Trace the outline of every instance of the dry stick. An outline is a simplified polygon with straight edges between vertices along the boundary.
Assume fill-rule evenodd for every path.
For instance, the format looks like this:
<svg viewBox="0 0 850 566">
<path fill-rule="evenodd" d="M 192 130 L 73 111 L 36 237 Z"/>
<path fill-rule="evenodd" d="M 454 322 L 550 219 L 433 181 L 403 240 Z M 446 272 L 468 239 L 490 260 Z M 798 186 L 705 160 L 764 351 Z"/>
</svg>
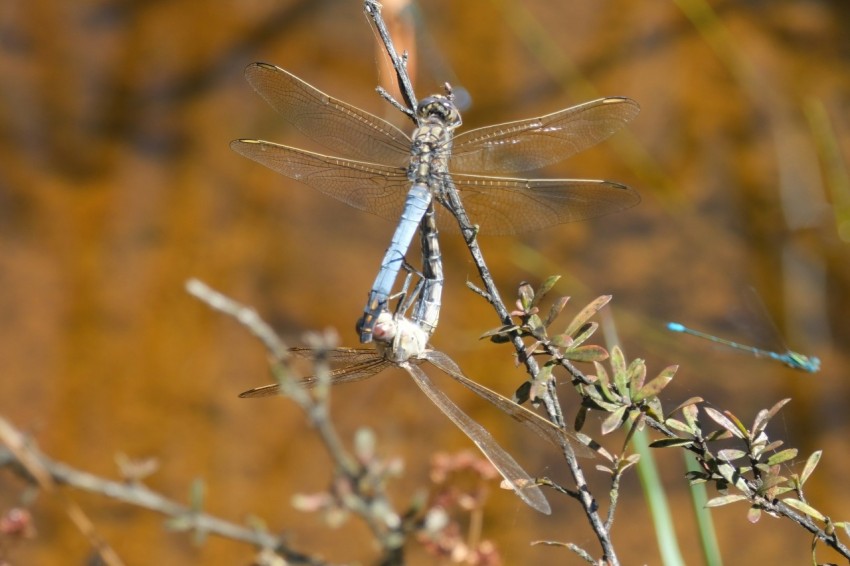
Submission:
<svg viewBox="0 0 850 566">
<path fill-rule="evenodd" d="M 283 539 L 262 531 L 248 528 L 204 513 L 200 513 L 187 506 L 165 497 L 140 483 L 109 480 L 53 460 L 30 445 L 27 449 L 30 457 L 58 485 L 67 485 L 76 489 L 101 494 L 116 500 L 176 518 L 190 518 L 193 530 L 214 534 L 231 539 L 252 544 L 259 547 L 272 549 L 294 563 L 316 565 L 323 565 L 327 563 L 294 551 L 286 547 Z M 16 464 L 24 465 L 20 458 L 12 450 L 0 449 L 0 467 Z M 27 464 L 23 471 L 31 474 L 31 470 Z M 14 429 L 17 434 L 21 433 Z"/>
<path fill-rule="evenodd" d="M 318 362 L 322 358 L 321 352 L 331 349 L 330 340 L 317 339 L 314 347 L 317 352 L 317 380 L 320 386 L 312 389 L 313 393 L 299 384 L 290 373 L 286 362 L 290 357 L 288 350 L 272 328 L 252 309 L 213 289 L 198 279 L 191 279 L 185 284 L 188 292 L 215 310 L 232 317 L 262 341 L 272 356 L 275 376 L 280 384 L 282 393 L 297 403 L 304 412 L 324 443 L 338 471 L 348 483 L 352 497 L 346 497 L 343 504 L 365 521 L 386 553 L 383 563 L 392 564 L 400 561 L 404 536 L 402 522 L 392 508 L 384 492 L 378 490 L 368 493 L 363 493 L 364 468 L 348 453 L 340 439 L 328 415 L 327 387 L 321 387 L 323 380 L 329 380 L 328 367 Z"/>
<path fill-rule="evenodd" d="M 59 497 L 64 504 L 66 513 L 77 528 L 89 541 L 103 562 L 109 566 L 123 566 L 123 562 L 115 551 L 97 532 L 94 525 L 79 505 L 56 489 L 58 481 L 44 461 L 39 452 L 29 443 L 24 435 L 8 421 L 0 416 L 0 438 L 7 446 L 8 459 L 19 464 L 25 473 L 43 490 Z"/>
<path fill-rule="evenodd" d="M 445 192 L 448 202 L 442 202 L 453 214 L 458 221 L 463 236 L 484 284 L 488 300 L 495 309 L 503 324 L 508 325 L 512 323 L 510 315 L 501 298 L 485 262 L 476 238 L 477 233 L 466 213 L 455 188 L 451 183 L 447 183 Z M 595 500 L 590 491 L 583 473 L 571 446 L 566 441 L 563 445 L 563 454 L 577 485 L 580 502 L 602 547 L 604 558 L 611 565 L 619 564 L 609 533 L 598 514 Z M 365 10 L 377 29 L 398 76 L 404 99 L 411 103 L 416 100 L 404 61 L 398 56 L 380 13 L 380 5 L 373 0 L 364 0 Z M 551 420 L 563 429 L 565 425 L 553 381 L 551 379 L 547 385 L 547 394 L 543 396 L 547 412 Z M 524 345 L 518 332 L 513 332 L 512 342 L 520 359 L 525 365 L 532 379 L 536 378 L 540 368 L 532 357 L 524 355 Z"/>
</svg>

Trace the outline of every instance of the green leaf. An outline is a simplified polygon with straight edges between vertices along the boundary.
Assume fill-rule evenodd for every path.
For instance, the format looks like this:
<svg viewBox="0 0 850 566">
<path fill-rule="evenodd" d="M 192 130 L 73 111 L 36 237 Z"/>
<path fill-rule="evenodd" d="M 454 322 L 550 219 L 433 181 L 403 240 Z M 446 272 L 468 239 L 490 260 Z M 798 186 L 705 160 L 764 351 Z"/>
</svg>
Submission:
<svg viewBox="0 0 850 566">
<path fill-rule="evenodd" d="M 754 420 L 752 428 L 752 432 L 753 436 L 757 436 L 764 431 L 769 421 L 768 412 L 766 409 L 761 409 L 757 414 Z"/>
<path fill-rule="evenodd" d="M 652 442 L 648 445 L 653 448 L 663 448 L 684 446 L 688 446 L 693 444 L 693 439 L 685 438 L 664 438 Z"/>
<path fill-rule="evenodd" d="M 683 410 L 687 407 L 702 402 L 704 398 L 698 397 L 692 397 L 681 403 L 671 410 L 669 414 L 672 415 L 678 411 Z M 661 372 L 663 373 L 670 370 L 672 375 L 677 371 L 679 366 L 675 365 L 667 367 Z"/>
<path fill-rule="evenodd" d="M 767 461 L 768 465 L 776 465 L 789 460 L 796 458 L 798 451 L 796 448 L 789 448 L 774 454 L 769 457 Z"/>
<path fill-rule="evenodd" d="M 597 381 L 602 394 L 607 401 L 612 402 L 619 402 L 621 397 L 611 390 L 609 373 L 599 362 L 594 362 L 595 370 L 596 368 Z"/>
<path fill-rule="evenodd" d="M 730 432 L 724 429 L 720 429 L 713 431 L 705 436 L 705 440 L 708 442 L 712 442 L 729 439 L 733 436 Z"/>
<path fill-rule="evenodd" d="M 614 381 L 614 387 L 620 395 L 627 395 L 628 381 L 626 362 L 622 351 L 618 346 L 614 346 L 611 351 L 610 364 L 614 373 L 613 377 Z"/>
<path fill-rule="evenodd" d="M 821 513 L 806 503 L 796 498 L 788 498 L 780 500 L 785 504 L 802 512 L 811 517 L 823 522 L 826 522 L 826 517 Z"/>
<path fill-rule="evenodd" d="M 636 358 L 629 364 L 628 373 L 628 389 L 630 397 L 634 398 L 638 391 L 643 387 L 647 373 L 646 365 L 643 359 Z"/>
<path fill-rule="evenodd" d="M 818 450 L 811 454 L 807 460 L 803 470 L 800 476 L 800 485 L 802 486 L 809 478 L 814 471 L 818 464 L 820 460 L 822 455 L 822 451 Z"/>
<path fill-rule="evenodd" d="M 693 436 L 695 432 L 692 427 L 685 423 L 681 421 L 671 418 L 669 418 L 664 421 L 665 425 L 670 428 Z"/>
<path fill-rule="evenodd" d="M 775 416 L 785 405 L 792 400 L 789 398 L 785 398 L 776 403 L 768 412 L 767 419 L 769 420 Z"/>
<path fill-rule="evenodd" d="M 634 402 L 639 402 L 648 397 L 652 397 L 656 396 L 669 384 L 672 379 L 673 375 L 667 375 L 663 372 L 641 388 L 634 397 Z"/>
<path fill-rule="evenodd" d="M 721 463 L 717 468 L 718 473 L 727 481 L 745 494 L 749 494 L 750 490 L 745 481 L 740 470 L 736 467 L 727 463 Z"/>
<path fill-rule="evenodd" d="M 599 327 L 598 323 L 594 322 L 589 322 L 582 327 L 578 333 L 574 338 L 574 342 L 576 346 L 582 344 L 590 338 L 595 332 Z"/>
<path fill-rule="evenodd" d="M 663 421 L 664 417 L 664 413 L 660 398 L 661 397 L 650 397 L 644 405 L 644 410 L 647 415 L 659 422 Z"/>
<path fill-rule="evenodd" d="M 612 295 L 605 295 L 597 298 L 583 308 L 573 319 L 566 328 L 565 333 L 571 335 L 573 335 L 591 318 L 612 299 Z"/>
<path fill-rule="evenodd" d="M 526 282 L 522 282 L 519 287 L 518 294 L 519 305 L 522 310 L 526 312 L 530 310 L 534 297 L 534 292 L 532 287 Z"/>
<path fill-rule="evenodd" d="M 640 454 L 632 454 L 627 457 L 619 460 L 617 464 L 618 472 L 621 474 L 631 467 L 635 465 L 639 462 L 640 458 Z"/>
<path fill-rule="evenodd" d="M 561 277 L 560 275 L 554 275 L 547 278 L 540 286 L 535 294 L 532 302 L 532 306 L 538 305 L 543 298 L 554 286 Z"/>
<path fill-rule="evenodd" d="M 605 419 L 602 424 L 601 429 L 602 434 L 606 435 L 618 429 L 623 424 L 625 412 L 629 408 L 626 404 L 618 408 Z"/>
<path fill-rule="evenodd" d="M 603 361 L 608 358 L 609 354 L 605 349 L 600 346 L 594 345 L 588 345 L 575 348 L 570 348 L 562 354 L 564 358 L 574 361 L 580 362 Z"/>
<path fill-rule="evenodd" d="M 682 406 L 683 416 L 685 420 L 694 431 L 700 430 L 698 419 L 698 407 L 696 403 L 687 403 Z M 702 402 L 702 398 L 695 397 L 691 399 L 698 399 Z"/>
<path fill-rule="evenodd" d="M 704 472 L 698 471 L 689 471 L 685 473 L 685 476 L 691 486 L 706 483 L 710 479 L 710 475 Z"/>
<path fill-rule="evenodd" d="M 717 452 L 717 458 L 729 462 L 743 458 L 747 456 L 747 452 L 742 450 L 736 449 L 722 449 Z"/>
<path fill-rule="evenodd" d="M 745 501 L 749 498 L 743 495 L 733 494 L 718 497 L 710 499 L 706 504 L 706 507 L 718 507 L 741 501 Z"/>
<path fill-rule="evenodd" d="M 555 321 L 562 311 L 568 302 L 570 298 L 568 297 L 560 297 L 555 301 L 551 307 L 544 324 L 547 328 Z"/>
<path fill-rule="evenodd" d="M 528 318 L 525 326 L 535 338 L 537 338 L 542 341 L 546 339 L 547 335 L 546 328 L 544 327 L 542 319 L 536 314 L 531 314 Z"/>
<path fill-rule="evenodd" d="M 494 336 L 501 336 L 508 335 L 512 332 L 520 329 L 520 327 L 516 325 L 504 325 L 497 328 L 492 329 L 485 332 L 478 338 L 482 339 Z"/>
<path fill-rule="evenodd" d="M 548 384 L 551 379 L 554 366 L 551 362 L 547 362 L 540 369 L 536 377 L 532 381 L 530 391 L 530 399 L 533 404 L 547 395 Z"/>
<path fill-rule="evenodd" d="M 568 348 L 572 347 L 573 343 L 573 338 L 565 334 L 557 334 L 549 339 L 551 345 L 560 348 Z"/>
<path fill-rule="evenodd" d="M 742 439 L 746 438 L 746 431 L 741 431 L 732 420 L 722 413 L 711 407 L 703 407 L 704 412 L 713 420 L 731 434 Z M 735 422 L 739 422 L 736 418 Z M 728 411 L 725 413 L 729 414 Z"/>
</svg>

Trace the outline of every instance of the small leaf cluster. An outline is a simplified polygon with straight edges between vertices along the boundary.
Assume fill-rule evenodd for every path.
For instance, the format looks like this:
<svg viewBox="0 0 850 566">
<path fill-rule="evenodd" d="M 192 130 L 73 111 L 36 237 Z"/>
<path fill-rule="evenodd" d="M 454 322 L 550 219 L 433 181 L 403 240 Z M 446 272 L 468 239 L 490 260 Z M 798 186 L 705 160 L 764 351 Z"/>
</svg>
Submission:
<svg viewBox="0 0 850 566">
<path fill-rule="evenodd" d="M 720 411 L 708 406 L 697 406 L 701 399 L 693 398 L 680 405 L 683 420 L 668 418 L 663 422 L 671 429 L 679 433 L 677 437 L 655 441 L 650 446 L 657 447 L 682 446 L 695 452 L 702 470 L 687 472 L 691 484 L 713 482 L 721 495 L 712 499 L 706 504 L 710 507 L 717 507 L 741 501 L 750 502 L 747 518 L 752 524 L 759 520 L 764 511 L 772 516 L 783 516 L 783 506 L 789 507 L 826 526 L 824 530 L 828 536 L 834 536 L 835 527 L 841 527 L 850 534 L 850 522 L 834 522 L 807 502 L 803 493 L 803 485 L 810 478 L 823 452 L 817 451 L 810 455 L 800 474 L 793 473 L 788 477 L 782 475 L 782 466 L 796 458 L 799 452 L 794 448 L 781 449 L 783 440 L 770 440 L 766 431 L 769 422 L 791 399 L 783 399 L 768 409 L 760 409 L 749 429 L 730 411 Z M 699 408 L 719 428 L 706 433 L 698 418 Z M 716 443 L 732 439 L 735 446 L 715 449 Z M 738 492 L 732 494 L 732 487 Z"/>
<path fill-rule="evenodd" d="M 598 323 L 588 321 L 600 309 L 611 300 L 611 296 L 603 296 L 596 299 L 588 305 L 560 332 L 550 336 L 549 329 L 561 313 L 568 302 L 570 297 L 560 297 L 554 302 L 545 318 L 541 318 L 539 306 L 540 302 L 558 281 L 561 276 L 551 276 L 545 280 L 536 292 L 528 283 L 522 283 L 519 288 L 519 297 L 516 303 L 516 309 L 509 314 L 519 320 L 518 324 L 505 325 L 482 334 L 482 338 L 487 337 L 497 343 L 509 341 L 512 334 L 517 332 L 522 338 L 531 337 L 534 341 L 525 348 L 524 355 L 529 356 L 545 353 L 558 359 L 566 359 L 576 361 L 602 361 L 608 357 L 607 351 L 601 346 L 584 344 L 598 328 Z"/>
<path fill-rule="evenodd" d="M 542 398 L 557 366 L 566 366 L 571 373 L 576 374 L 569 362 L 598 362 L 607 359 L 609 354 L 602 346 L 586 343 L 599 327 L 599 323 L 589 320 L 610 301 L 611 295 L 600 296 L 582 309 L 562 331 L 550 335 L 551 327 L 568 303 L 570 297 L 560 297 L 554 301 L 545 318 L 540 315 L 540 303 L 561 276 L 551 276 L 545 280 L 536 292 L 528 283 L 521 283 L 515 309 L 510 314 L 512 318 L 518 319 L 518 323 L 505 325 L 483 333 L 482 338 L 488 337 L 495 343 L 507 342 L 517 335 L 522 339 L 531 338 L 525 345 L 516 362 L 535 356 L 546 356 L 535 379 L 523 384 L 516 393 L 516 399 L 521 403 L 530 399 L 533 403 Z"/>
<path fill-rule="evenodd" d="M 608 434 L 625 426 L 629 427 L 626 443 L 636 430 L 642 430 L 647 417 L 657 420 L 663 420 L 663 410 L 658 396 L 672 380 L 679 366 L 670 366 L 664 369 L 651 380 L 646 381 L 647 369 L 643 359 L 634 359 L 628 364 L 621 349 L 616 346 L 612 349 L 610 365 L 614 375 L 610 375 L 602 364 L 595 362 L 596 376 L 588 376 L 589 384 L 579 383 L 575 385 L 582 397 L 582 404 L 576 423 L 577 428 L 583 423 L 589 410 L 594 409 L 609 413 L 602 423 L 602 434 Z"/>
</svg>

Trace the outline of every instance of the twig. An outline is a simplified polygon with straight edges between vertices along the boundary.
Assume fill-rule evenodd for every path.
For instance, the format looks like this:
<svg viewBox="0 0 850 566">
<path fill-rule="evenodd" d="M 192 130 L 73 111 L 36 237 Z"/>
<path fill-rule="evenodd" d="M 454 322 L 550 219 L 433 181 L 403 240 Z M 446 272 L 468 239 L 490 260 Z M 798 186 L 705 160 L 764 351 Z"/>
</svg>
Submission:
<svg viewBox="0 0 850 566">
<path fill-rule="evenodd" d="M 274 331 L 254 310 L 215 290 L 197 279 L 191 279 L 186 285 L 187 291 L 214 309 L 234 318 L 262 341 L 274 359 L 272 370 L 280 385 L 280 392 L 294 401 L 305 413 L 312 426 L 316 429 L 335 465 L 336 478 L 334 484 L 339 487 L 336 494 L 343 493 L 338 499 L 342 505 L 362 518 L 373 532 L 384 552 L 383 564 L 400 563 L 405 538 L 403 522 L 392 508 L 383 486 L 370 481 L 368 463 L 362 463 L 347 451 L 329 417 L 328 411 L 330 372 L 325 354 L 335 346 L 335 335 L 309 335 L 308 340 L 315 353 L 316 388 L 311 389 L 305 388 L 292 376 L 287 362 L 290 354 Z"/>
<path fill-rule="evenodd" d="M 41 452 L 12 424 L 0 417 L 3 439 L 9 448 L 0 448 L 0 467 L 12 467 L 20 474 L 44 488 L 45 484 L 66 485 L 88 492 L 101 494 L 110 498 L 176 518 L 189 519 L 192 527 L 197 531 L 214 534 L 234 540 L 250 543 L 259 547 L 271 549 L 293 563 L 321 566 L 326 563 L 295 551 L 287 547 L 283 540 L 268 533 L 249 528 L 194 510 L 190 507 L 169 499 L 138 482 L 122 482 L 106 479 L 55 461 Z M 108 564 L 117 564 L 113 560 Z"/>
<path fill-rule="evenodd" d="M 56 490 L 57 482 L 35 448 L 18 429 L 5 419 L 0 416 L 0 438 L 7 447 L 6 454 L 19 465 L 21 470 L 44 491 L 59 497 L 65 507 L 65 511 L 73 523 L 85 536 L 96 550 L 103 562 L 109 566 L 122 566 L 123 562 L 115 551 L 98 533 L 94 525 L 79 505 L 64 494 Z"/>
<path fill-rule="evenodd" d="M 391 60 L 393 67 L 396 71 L 397 77 L 402 95 L 407 105 L 407 108 L 397 104 L 400 110 L 413 119 L 415 115 L 414 110 L 417 105 L 417 100 L 414 93 L 412 83 L 407 72 L 406 60 L 400 57 L 395 49 L 394 45 L 381 15 L 381 4 L 375 0 L 364 0 L 364 8 L 366 13 L 372 21 L 380 37 Z"/>
<path fill-rule="evenodd" d="M 511 316 L 503 302 L 485 262 L 476 238 L 478 230 L 471 222 L 464 208 L 454 185 L 447 181 L 445 194 L 448 201 L 440 202 L 453 213 L 457 220 L 462 234 L 484 285 L 487 299 L 496 311 L 502 323 L 506 325 L 512 324 Z M 566 442 L 562 451 L 576 483 L 581 504 L 603 548 L 604 558 L 609 564 L 617 565 L 618 561 L 605 524 L 598 515 L 596 503 L 585 480 L 584 475 L 571 446 Z M 415 98 L 406 67 L 398 57 L 391 39 L 381 18 L 379 5 L 372 0 L 365 0 L 365 9 L 374 23 L 395 68 L 403 95 L 412 108 Z M 542 396 L 548 417 L 560 428 L 566 427 L 554 383 L 551 379 L 547 384 L 547 392 Z M 533 358 L 525 355 L 525 347 L 518 331 L 511 334 L 511 340 L 521 362 L 525 365 L 532 380 L 539 374 L 539 366 Z"/>
</svg>

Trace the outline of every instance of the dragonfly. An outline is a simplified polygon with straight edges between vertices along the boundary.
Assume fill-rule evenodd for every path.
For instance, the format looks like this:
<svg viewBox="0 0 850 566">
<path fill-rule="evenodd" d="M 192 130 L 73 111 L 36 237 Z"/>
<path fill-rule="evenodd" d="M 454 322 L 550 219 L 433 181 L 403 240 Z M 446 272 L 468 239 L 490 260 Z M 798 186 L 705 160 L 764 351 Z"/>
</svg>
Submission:
<svg viewBox="0 0 850 566">
<path fill-rule="evenodd" d="M 474 443 L 525 503 L 541 513 L 550 514 L 551 509 L 545 497 L 533 478 L 500 446 L 489 432 L 465 413 L 437 387 L 420 366 L 425 360 L 560 449 L 565 442 L 570 442 L 576 453 L 585 456 L 593 454 L 575 433 L 560 428 L 544 418 L 464 375 L 457 364 L 444 353 L 423 346 L 425 332 L 405 319 L 386 319 L 387 313 L 381 313 L 375 330 L 384 337 L 393 336 L 393 344 L 386 347 L 382 341 L 375 340 L 376 348 L 336 348 L 329 353 L 329 361 L 338 367 L 331 371 L 330 380 L 334 385 L 367 379 L 393 366 L 404 369 L 428 398 Z M 240 394 L 242 398 L 266 397 L 279 393 L 279 385 L 275 383 L 251 389 Z M 306 348 L 294 348 L 289 351 L 294 355 L 310 359 L 315 356 L 314 350 Z M 300 381 L 303 386 L 312 387 L 317 379 L 311 375 Z"/>
<path fill-rule="evenodd" d="M 326 94 L 283 69 L 266 63 L 253 63 L 244 72 L 249 83 L 289 124 L 336 155 L 326 155 L 262 140 L 242 139 L 231 142 L 232 150 L 353 207 L 395 221 L 401 220 L 384 258 L 364 312 L 360 333 L 361 342 L 370 342 L 377 317 L 384 309 L 416 228 L 432 198 L 451 210 L 449 195 L 457 191 L 466 210 L 483 234 L 508 235 L 608 214 L 636 205 L 641 199 L 634 190 L 613 181 L 572 179 L 527 179 L 501 176 L 554 164 L 610 136 L 640 112 L 637 102 L 624 97 L 607 97 L 538 117 L 484 127 L 453 135 L 462 122 L 450 94 L 424 97 L 416 107 L 416 127 L 412 136 L 372 114 Z M 437 220 L 440 229 L 459 230 L 440 215 Z"/>
<path fill-rule="evenodd" d="M 428 398 L 463 432 L 473 441 L 523 501 L 540 513 L 551 514 L 551 507 L 533 478 L 501 447 L 487 430 L 465 413 L 431 381 L 419 365 L 427 361 L 537 434 L 559 448 L 572 440 L 574 451 L 585 456 L 594 454 L 577 435 L 558 427 L 546 419 L 467 377 L 455 362 L 445 354 L 428 347 L 428 339 L 436 327 L 442 287 L 442 271 L 432 208 L 421 225 L 423 256 L 423 277 L 412 295 L 418 295 L 411 319 L 404 317 L 404 307 L 394 315 L 385 310 L 378 316 L 375 326 L 375 348 L 337 348 L 330 351 L 328 360 L 337 367 L 331 371 L 330 378 L 332 385 L 367 379 L 391 367 L 399 367 L 405 370 Z M 279 394 L 279 384 L 269 384 L 243 392 L 239 396 L 245 398 L 264 397 Z M 294 348 L 289 351 L 296 356 L 314 359 L 316 352 L 307 348 Z M 316 376 L 301 379 L 302 386 L 311 387 L 316 384 Z"/>
<path fill-rule="evenodd" d="M 757 357 L 768 358 L 778 361 L 793 369 L 816 374 L 820 369 L 820 359 L 813 356 L 808 356 L 789 350 L 782 353 L 742 344 L 715 336 L 707 333 L 692 329 L 676 322 L 668 322 L 666 326 L 669 331 L 687 334 L 708 340 L 739 350 L 751 353 Z"/>
<path fill-rule="evenodd" d="M 441 298 L 444 280 L 438 237 L 433 201 L 429 206 L 420 225 L 420 234 L 422 254 L 422 275 L 418 288 L 411 297 L 418 297 L 415 303 L 410 317 L 412 322 L 431 336 L 434 332 L 438 323 L 441 304 Z M 405 312 L 404 307 L 401 312 Z"/>
</svg>

